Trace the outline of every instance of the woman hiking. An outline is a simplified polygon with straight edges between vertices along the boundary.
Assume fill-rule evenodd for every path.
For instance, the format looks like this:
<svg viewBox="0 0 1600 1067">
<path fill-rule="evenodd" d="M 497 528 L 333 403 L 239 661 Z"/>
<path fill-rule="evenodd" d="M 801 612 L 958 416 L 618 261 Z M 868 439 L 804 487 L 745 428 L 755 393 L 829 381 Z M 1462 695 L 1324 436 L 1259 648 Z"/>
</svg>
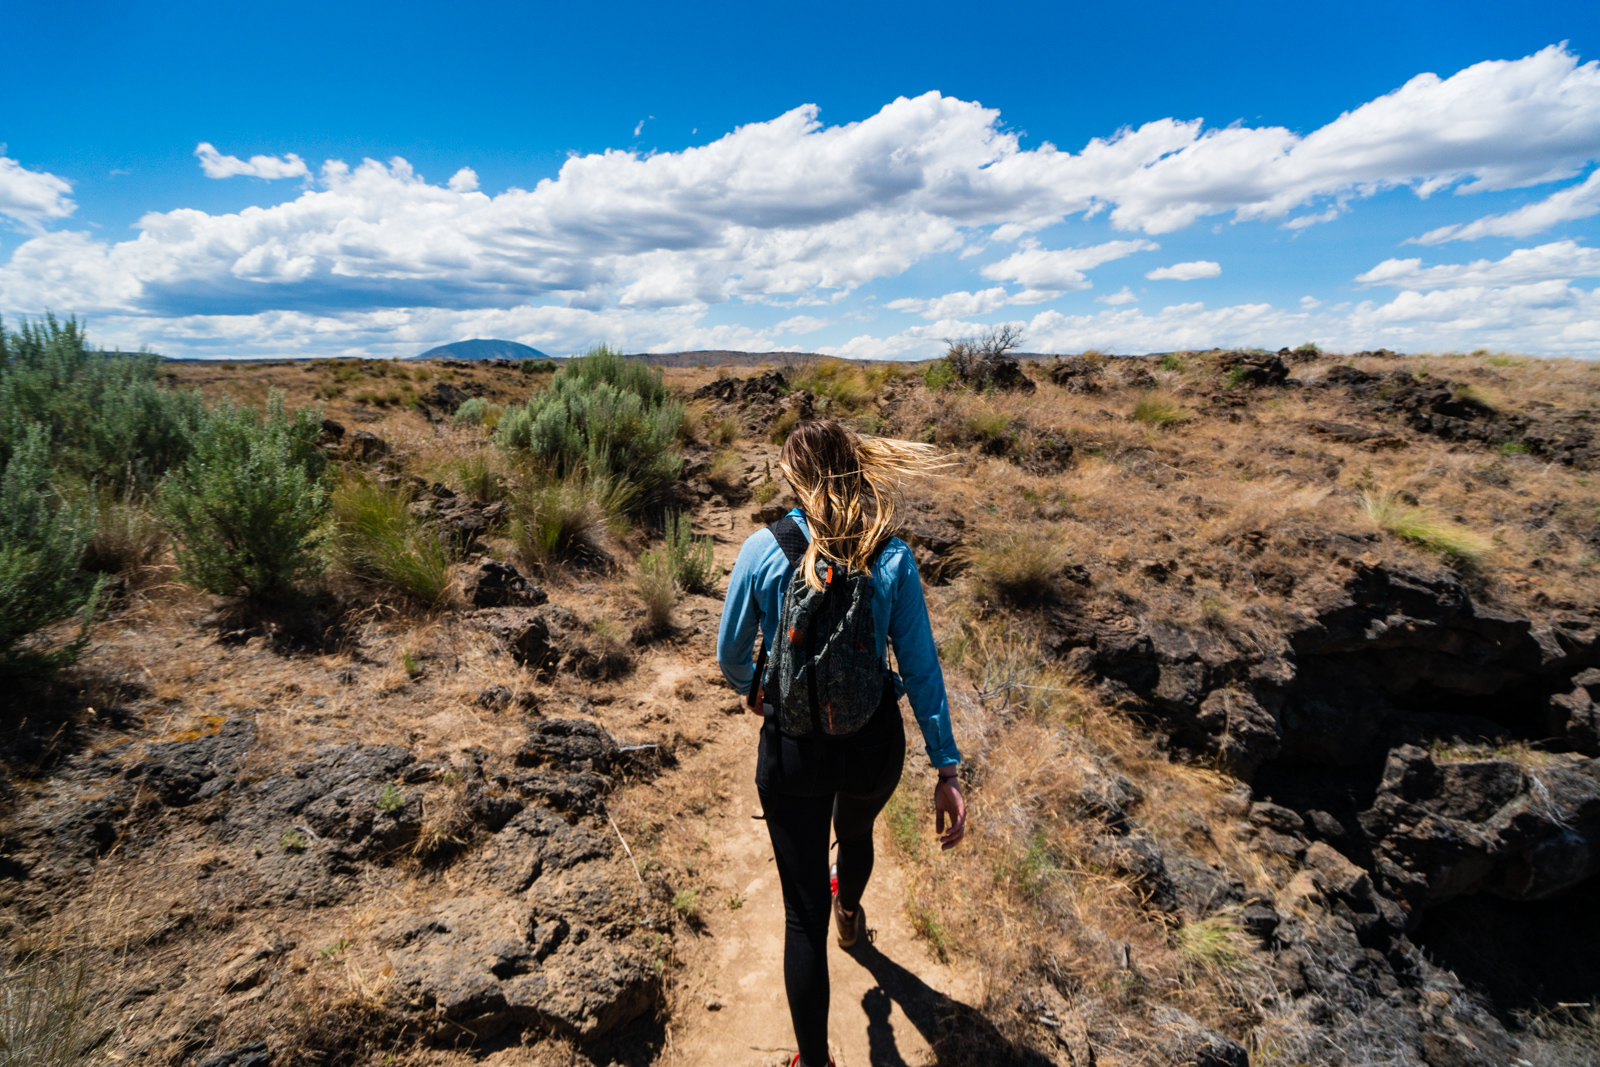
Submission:
<svg viewBox="0 0 1600 1067">
<path fill-rule="evenodd" d="M 718 637 L 718 665 L 752 711 L 763 714 L 755 778 L 780 879 L 786 914 L 784 980 L 798 1051 L 790 1067 L 829 1067 L 826 935 L 831 910 L 841 948 L 851 948 L 867 930 L 860 901 L 874 864 L 872 825 L 900 781 L 906 745 L 898 699 L 908 695 L 936 775 L 933 798 L 942 849 L 954 848 L 964 835 L 965 807 L 956 776 L 961 756 L 953 739 L 945 690 L 916 564 L 906 543 L 894 537 L 897 478 L 929 470 L 935 463 L 931 448 L 909 442 L 861 437 L 834 420 L 811 420 L 795 426 L 781 452 L 778 465 L 801 505 L 745 541 L 731 575 Z M 836 896 L 830 888 L 829 833 L 838 841 Z M 762 657 L 751 666 L 757 627 L 762 635 Z M 899 674 L 886 664 L 892 646 Z"/>
</svg>

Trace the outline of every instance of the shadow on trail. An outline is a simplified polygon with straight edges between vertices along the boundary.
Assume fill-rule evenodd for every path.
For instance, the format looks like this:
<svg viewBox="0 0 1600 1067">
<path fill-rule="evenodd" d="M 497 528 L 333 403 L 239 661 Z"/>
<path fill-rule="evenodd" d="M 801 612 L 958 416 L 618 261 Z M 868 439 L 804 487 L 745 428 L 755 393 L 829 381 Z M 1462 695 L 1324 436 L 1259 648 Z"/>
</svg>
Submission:
<svg viewBox="0 0 1600 1067">
<path fill-rule="evenodd" d="M 999 1067 L 1053 1067 L 1053 1059 L 1009 1041 L 979 1011 L 931 988 L 913 973 L 886 956 L 865 938 L 844 953 L 868 970 L 878 985 L 863 996 L 862 1007 L 868 1019 L 869 1056 L 872 1067 L 908 1067 L 896 1044 L 890 1019 L 891 1004 L 897 1004 L 931 1047 L 939 1067 L 966 1067 L 980 1065 Z"/>
</svg>

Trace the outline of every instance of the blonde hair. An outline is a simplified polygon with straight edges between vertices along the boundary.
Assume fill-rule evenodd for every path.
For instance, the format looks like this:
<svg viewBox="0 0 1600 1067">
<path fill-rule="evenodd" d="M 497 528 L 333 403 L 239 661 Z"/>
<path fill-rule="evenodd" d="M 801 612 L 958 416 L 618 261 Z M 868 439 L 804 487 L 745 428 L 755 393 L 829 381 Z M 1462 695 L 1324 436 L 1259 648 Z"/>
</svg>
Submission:
<svg viewBox="0 0 1600 1067">
<path fill-rule="evenodd" d="M 908 441 L 859 435 L 835 420 L 803 421 L 788 435 L 777 464 L 799 500 L 811 536 L 808 548 L 799 565 L 809 585 L 819 590 L 824 586 L 814 567 L 819 556 L 858 570 L 866 570 L 884 543 L 895 534 L 900 477 L 927 473 L 949 464 L 932 446 Z"/>
</svg>

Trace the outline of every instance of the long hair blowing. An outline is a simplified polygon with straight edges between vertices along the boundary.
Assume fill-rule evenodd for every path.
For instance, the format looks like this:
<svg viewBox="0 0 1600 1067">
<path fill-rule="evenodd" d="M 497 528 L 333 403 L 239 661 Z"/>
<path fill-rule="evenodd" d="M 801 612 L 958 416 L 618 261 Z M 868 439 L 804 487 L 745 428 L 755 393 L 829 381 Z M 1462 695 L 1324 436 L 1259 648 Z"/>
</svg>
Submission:
<svg viewBox="0 0 1600 1067">
<path fill-rule="evenodd" d="M 932 446 L 908 441 L 859 435 L 835 420 L 823 419 L 800 422 L 786 439 L 777 464 L 800 502 L 812 538 L 800 565 L 809 585 L 819 590 L 823 587 L 814 565 L 819 556 L 865 571 L 880 548 L 895 533 L 900 479 L 908 475 L 925 474 L 948 464 Z"/>
</svg>

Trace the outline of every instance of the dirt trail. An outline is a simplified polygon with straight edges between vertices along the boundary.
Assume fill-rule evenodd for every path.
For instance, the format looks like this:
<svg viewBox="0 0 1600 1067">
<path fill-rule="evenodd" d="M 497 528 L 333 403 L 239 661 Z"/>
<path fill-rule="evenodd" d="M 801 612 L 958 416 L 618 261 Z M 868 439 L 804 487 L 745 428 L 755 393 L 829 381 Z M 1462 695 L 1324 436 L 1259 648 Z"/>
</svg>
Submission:
<svg viewBox="0 0 1600 1067">
<path fill-rule="evenodd" d="M 727 770 L 735 783 L 726 813 L 712 837 L 715 859 L 709 866 L 720 896 L 706 903 L 706 932 L 684 952 L 684 976 L 672 1025 L 669 1064 L 725 1067 L 788 1064 L 795 1047 L 783 986 L 782 961 L 784 921 L 781 893 L 764 822 L 751 816 L 761 810 L 754 784 L 756 724 L 748 719 L 749 742 Z M 930 1043 L 951 999 L 970 1002 L 970 982 L 955 969 L 938 963 L 914 935 L 905 913 L 905 889 L 880 819 L 876 867 L 863 901 L 873 939 L 846 953 L 829 938 L 831 992 L 830 1037 L 838 1067 L 914 1067 L 935 1062 Z M 727 904 L 742 896 L 738 909 Z"/>
</svg>

